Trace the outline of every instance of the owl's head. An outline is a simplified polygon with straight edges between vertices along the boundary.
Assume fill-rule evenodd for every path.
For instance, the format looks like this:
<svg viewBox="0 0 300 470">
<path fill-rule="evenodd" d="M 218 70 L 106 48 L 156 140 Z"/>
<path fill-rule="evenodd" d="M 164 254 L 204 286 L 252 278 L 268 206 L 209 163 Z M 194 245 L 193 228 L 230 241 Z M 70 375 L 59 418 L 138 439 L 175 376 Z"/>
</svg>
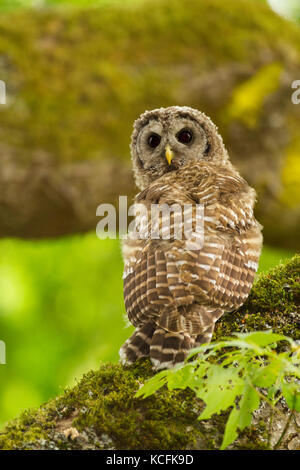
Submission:
<svg viewBox="0 0 300 470">
<path fill-rule="evenodd" d="M 197 110 L 187 107 L 172 106 L 167 108 L 161 108 L 145 112 L 135 121 L 131 144 L 131 151 L 137 187 L 143 189 L 167 172 L 174 171 L 186 165 L 196 161 L 210 161 L 220 164 L 229 164 L 228 156 L 221 137 L 212 121 L 203 113 Z"/>
</svg>

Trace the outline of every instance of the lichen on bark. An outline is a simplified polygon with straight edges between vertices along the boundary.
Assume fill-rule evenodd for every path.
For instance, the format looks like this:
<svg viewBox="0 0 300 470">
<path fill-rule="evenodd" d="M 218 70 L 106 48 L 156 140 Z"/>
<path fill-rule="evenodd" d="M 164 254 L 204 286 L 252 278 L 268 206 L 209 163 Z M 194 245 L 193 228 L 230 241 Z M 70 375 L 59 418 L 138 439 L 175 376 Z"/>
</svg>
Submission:
<svg viewBox="0 0 300 470">
<path fill-rule="evenodd" d="M 170 391 L 165 388 L 145 399 L 135 399 L 135 393 L 145 381 L 154 374 L 148 359 L 144 359 L 131 366 L 108 363 L 100 365 L 99 369 L 85 374 L 75 387 L 66 389 L 60 396 L 51 400 L 36 410 L 25 411 L 19 418 L 9 423 L 0 434 L 0 449 L 175 449 L 216 449 L 220 446 L 227 416 L 225 412 L 207 421 L 199 421 L 197 418 L 205 405 L 189 390 L 176 390 Z M 269 328 L 289 336 L 296 340 L 300 340 L 300 256 L 298 254 L 287 263 L 259 276 L 247 301 L 237 312 L 225 315 L 217 325 L 214 339 L 239 331 L 263 330 Z M 264 407 L 256 413 L 252 426 L 242 432 L 231 448 L 236 449 L 267 449 L 268 410 Z M 288 449 L 292 441 L 295 446 L 300 446 L 295 430 L 292 426 L 280 448 Z M 274 429 L 284 425 L 285 410 L 281 403 L 275 415 L 273 425 Z"/>
</svg>

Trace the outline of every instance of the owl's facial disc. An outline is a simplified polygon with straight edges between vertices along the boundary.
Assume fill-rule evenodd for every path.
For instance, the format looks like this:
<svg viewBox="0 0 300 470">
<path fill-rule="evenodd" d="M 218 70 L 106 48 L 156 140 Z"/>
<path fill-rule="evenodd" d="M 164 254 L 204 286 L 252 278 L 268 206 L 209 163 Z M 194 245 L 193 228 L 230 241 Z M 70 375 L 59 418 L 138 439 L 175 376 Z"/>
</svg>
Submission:
<svg viewBox="0 0 300 470">
<path fill-rule="evenodd" d="M 131 150 L 133 161 L 135 178 L 138 186 L 143 189 L 153 181 L 165 174 L 195 162 L 204 160 L 230 166 L 227 152 L 215 125 L 204 113 L 186 106 L 172 106 L 167 108 L 160 108 L 144 112 L 135 122 L 131 142 Z"/>
<path fill-rule="evenodd" d="M 137 171 L 143 172 L 144 177 L 152 181 L 166 173 L 176 170 L 185 165 L 189 164 L 193 161 L 205 158 L 208 145 L 208 138 L 205 130 L 201 123 L 187 115 L 178 115 L 151 119 L 140 129 L 136 139 L 136 146 L 135 144 Z"/>
</svg>

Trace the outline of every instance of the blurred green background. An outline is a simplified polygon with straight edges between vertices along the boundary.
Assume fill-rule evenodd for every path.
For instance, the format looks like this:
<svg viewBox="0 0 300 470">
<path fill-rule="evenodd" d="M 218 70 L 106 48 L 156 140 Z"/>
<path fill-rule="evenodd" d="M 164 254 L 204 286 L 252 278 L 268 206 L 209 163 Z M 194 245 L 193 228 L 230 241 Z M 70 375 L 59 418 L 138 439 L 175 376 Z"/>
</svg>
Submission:
<svg viewBox="0 0 300 470">
<path fill-rule="evenodd" d="M 0 365 L 0 426 L 26 408 L 36 406 L 56 395 L 65 385 L 70 385 L 86 371 L 99 365 L 99 361 L 118 361 L 118 349 L 131 333 L 132 328 L 125 325 L 122 289 L 122 261 L 119 240 L 99 240 L 92 229 L 94 218 L 91 223 L 59 229 L 57 233 L 42 234 L 30 230 L 22 219 L 18 219 L 15 227 L 11 224 L 8 230 L 2 221 L 3 234 L 0 243 L 0 340 L 5 341 L 7 350 L 7 365 Z M 32 52 L 31 41 L 23 43 L 15 30 L 10 35 L 3 25 L 8 16 L 28 7 L 34 11 L 50 10 L 52 19 L 60 15 L 60 9 L 85 9 L 105 4 L 109 12 L 110 5 L 129 5 L 128 9 L 139 0 L 39 0 L 2 0 L 0 6 L 0 42 L 11 45 L 12 58 L 18 45 L 26 56 L 27 48 Z M 43 132 L 38 129 L 26 127 L 25 122 L 9 121 L 9 131 L 5 126 L 9 117 L 3 118 L 0 130 L 1 152 L 26 160 L 30 148 L 48 149 L 52 146 L 51 137 L 46 144 L 41 138 Z M 259 272 L 265 271 L 294 254 L 299 246 L 292 241 L 300 238 L 291 225 L 292 236 L 287 240 L 278 238 L 272 247 L 272 236 L 267 239 L 260 262 Z M 297 29 L 300 9 L 298 1 L 270 0 L 272 8 L 296 24 L 289 27 Z M 243 118 L 251 117 L 251 108 L 243 100 L 242 90 L 235 97 L 227 111 L 235 115 L 241 112 L 237 107 L 242 106 Z M 3 52 L 0 56 L 0 79 L 14 73 L 14 68 Z M 0 195 L 0 219 L 7 220 L 11 215 L 9 206 Z M 20 188 L 12 180 L 13 194 L 20 193 L 19 205 L 26 192 L 26 185 L 20 176 Z M 112 175 L 108 184 L 115 187 L 117 194 L 125 178 Z M 247 81 L 246 89 L 248 100 L 253 101 L 251 82 L 247 74 L 240 79 Z M 120 92 L 120 83 L 111 84 L 113 93 L 128 93 L 127 83 Z M 3 181 L 9 179 L 13 167 L 1 167 Z M 30 67 L 25 71 L 35 84 L 34 56 Z M 67 143 L 64 122 L 60 122 L 60 142 Z M 29 225 L 39 224 L 40 214 L 37 210 L 31 216 Z M 38 168 L 52 166 L 42 152 Z M 124 142 L 129 142 L 131 121 L 129 127 L 121 131 Z M 118 40 L 118 25 L 116 24 L 115 38 L 113 27 L 109 40 L 112 44 Z M 271 226 L 270 232 L 284 230 L 279 221 Z M 118 129 L 114 130 L 115 123 L 112 116 L 111 136 L 117 140 Z M 235 38 L 235 26 L 227 33 L 232 36 L 232 44 L 240 38 Z M 55 109 L 56 115 L 64 111 L 65 101 Z M 13 112 L 25 111 L 17 100 Z M 298 163 L 300 153 L 295 143 L 293 150 Z M 241 0 L 240 15 L 243 19 L 245 2 Z M 255 9 L 264 1 L 252 0 Z M 230 66 L 233 70 L 236 65 L 233 53 Z M 152 95 L 150 104 L 156 105 L 156 95 Z M 89 101 L 82 100 L 82 106 L 92 106 Z M 243 140 L 243 134 L 234 133 L 235 138 Z M 24 130 L 24 137 L 19 131 L 14 134 L 18 126 Z M 67 170 L 64 175 L 67 187 L 69 175 Z M 146 106 L 141 96 L 141 112 Z M 65 77 L 59 75 L 56 79 L 63 82 Z M 103 183 L 106 174 L 101 166 Z M 68 59 L 76 63 L 76 55 Z M 64 151 L 62 146 L 56 149 L 58 153 Z M 45 62 L 51 64 L 51 54 Z M 157 0 L 152 3 L 154 8 L 159 4 Z M 113 197 L 108 190 L 104 196 Z M 70 159 L 67 153 L 60 158 Z M 152 64 L 147 63 L 147 74 Z M 291 178 L 289 189 L 295 182 Z M 18 22 L 18 28 L 22 27 L 22 22 Z M 81 174 L 86 168 L 80 167 Z M 279 100 L 287 100 L 282 95 Z M 275 125 L 274 135 L 278 132 Z"/>
</svg>

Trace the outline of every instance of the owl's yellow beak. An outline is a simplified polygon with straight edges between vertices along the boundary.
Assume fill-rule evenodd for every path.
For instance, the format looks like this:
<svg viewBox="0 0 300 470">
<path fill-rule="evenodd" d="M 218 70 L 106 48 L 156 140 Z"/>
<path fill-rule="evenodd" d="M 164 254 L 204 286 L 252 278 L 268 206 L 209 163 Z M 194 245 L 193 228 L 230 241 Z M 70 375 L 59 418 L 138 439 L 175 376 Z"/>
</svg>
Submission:
<svg viewBox="0 0 300 470">
<path fill-rule="evenodd" d="M 165 148 L 165 156 L 167 160 L 169 165 L 170 165 L 174 156 L 173 152 L 170 146 L 168 144 Z"/>
</svg>

